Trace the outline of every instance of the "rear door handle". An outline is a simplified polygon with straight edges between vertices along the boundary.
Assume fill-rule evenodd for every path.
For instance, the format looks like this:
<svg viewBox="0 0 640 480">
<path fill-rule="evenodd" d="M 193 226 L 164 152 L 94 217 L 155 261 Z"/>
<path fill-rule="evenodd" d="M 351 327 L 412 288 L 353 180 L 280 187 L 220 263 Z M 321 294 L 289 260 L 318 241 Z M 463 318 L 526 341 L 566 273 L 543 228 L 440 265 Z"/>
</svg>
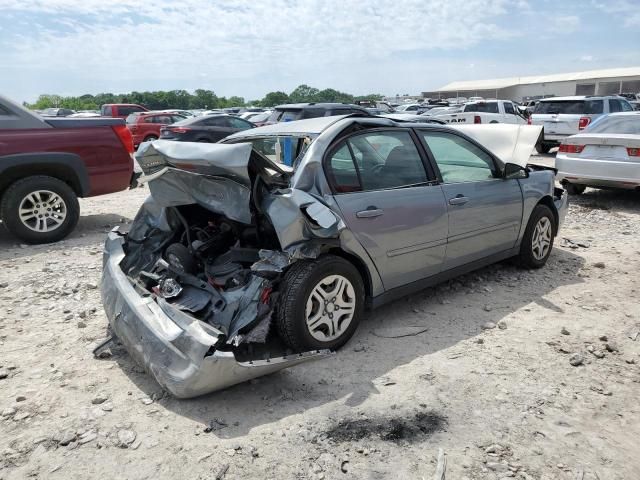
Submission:
<svg viewBox="0 0 640 480">
<path fill-rule="evenodd" d="M 384 213 L 382 209 L 378 209 L 374 207 L 371 207 L 367 209 L 362 211 L 357 212 L 356 215 L 357 218 L 369 218 L 381 216 Z"/>
<path fill-rule="evenodd" d="M 469 200 L 469 198 L 461 195 L 455 197 L 450 199 L 449 202 L 450 205 L 461 205 L 466 204 Z"/>
</svg>

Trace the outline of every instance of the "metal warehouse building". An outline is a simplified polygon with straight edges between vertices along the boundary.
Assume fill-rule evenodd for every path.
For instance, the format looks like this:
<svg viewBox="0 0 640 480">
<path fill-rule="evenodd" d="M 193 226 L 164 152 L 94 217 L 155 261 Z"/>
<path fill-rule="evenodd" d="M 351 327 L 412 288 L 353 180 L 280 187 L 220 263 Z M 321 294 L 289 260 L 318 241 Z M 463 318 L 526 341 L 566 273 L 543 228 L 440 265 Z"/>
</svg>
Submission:
<svg viewBox="0 0 640 480">
<path fill-rule="evenodd" d="M 423 98 L 443 98 L 480 96 L 486 98 L 511 99 L 519 101 L 554 96 L 587 95 L 607 95 L 623 93 L 640 93 L 640 67 L 631 67 L 549 75 L 505 78 L 489 80 L 467 81 L 452 82 L 435 91 L 422 93 Z"/>
</svg>

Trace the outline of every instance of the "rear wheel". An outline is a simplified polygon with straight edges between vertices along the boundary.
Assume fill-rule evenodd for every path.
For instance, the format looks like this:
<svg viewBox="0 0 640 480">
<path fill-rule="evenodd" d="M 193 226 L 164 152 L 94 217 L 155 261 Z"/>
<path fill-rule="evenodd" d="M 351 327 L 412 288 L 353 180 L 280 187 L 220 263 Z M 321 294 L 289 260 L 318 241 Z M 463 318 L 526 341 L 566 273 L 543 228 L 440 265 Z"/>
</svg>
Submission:
<svg viewBox="0 0 640 480">
<path fill-rule="evenodd" d="M 545 154 L 549 153 L 550 149 L 553 148 L 551 144 L 542 143 L 538 143 L 535 147 L 537 152 L 540 154 Z"/>
<path fill-rule="evenodd" d="M 46 176 L 30 176 L 17 181 L 8 188 L 4 194 L 0 206 L 0 216 L 11 233 L 25 242 L 34 244 L 54 242 L 66 237 L 75 227 L 79 218 L 80 210 L 76 194 L 67 184 L 57 178 Z"/>
<path fill-rule="evenodd" d="M 568 193 L 572 195 L 579 195 L 583 193 L 585 191 L 586 187 L 585 185 L 577 184 L 575 184 L 567 182 L 564 185 Z"/>
<path fill-rule="evenodd" d="M 319 349 L 337 349 L 344 345 L 354 333 L 361 318 L 364 305 L 364 287 L 360 274 L 351 263 L 340 257 L 332 255 L 325 255 L 314 261 L 301 260 L 292 265 L 284 276 L 276 317 L 277 328 L 282 338 L 289 347 L 298 352 Z"/>
<path fill-rule="evenodd" d="M 545 205 L 537 205 L 534 209 L 531 215 L 522 240 L 519 257 L 519 263 L 526 268 L 539 268 L 545 265 L 550 255 L 554 243 L 555 221 L 554 215 L 550 208 Z"/>
<path fill-rule="evenodd" d="M 158 138 L 157 136 L 151 135 L 149 136 L 147 136 L 144 140 L 144 142 L 153 141 L 157 140 Z"/>
</svg>

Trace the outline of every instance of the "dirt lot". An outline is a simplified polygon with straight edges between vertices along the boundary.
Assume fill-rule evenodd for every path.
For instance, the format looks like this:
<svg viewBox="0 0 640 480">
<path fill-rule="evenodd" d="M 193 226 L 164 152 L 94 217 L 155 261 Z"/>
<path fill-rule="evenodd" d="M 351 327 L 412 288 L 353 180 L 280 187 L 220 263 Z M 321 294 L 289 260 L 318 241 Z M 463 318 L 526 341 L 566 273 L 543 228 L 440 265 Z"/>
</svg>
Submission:
<svg viewBox="0 0 640 480">
<path fill-rule="evenodd" d="M 439 448 L 446 453 L 448 479 L 640 479 L 640 281 L 640 194 L 590 190 L 575 198 L 548 265 L 539 271 L 523 271 L 508 263 L 498 264 L 370 312 L 349 344 L 333 358 L 301 366 L 195 400 L 177 400 L 163 394 L 158 385 L 119 348 L 106 359 L 94 360 L 90 349 L 106 332 L 98 287 L 104 234 L 114 225 L 129 223 L 147 192 L 143 189 L 82 201 L 83 216 L 76 232 L 66 241 L 50 246 L 26 247 L 0 230 L 0 479 L 46 478 L 199 479 L 432 479 Z"/>
</svg>

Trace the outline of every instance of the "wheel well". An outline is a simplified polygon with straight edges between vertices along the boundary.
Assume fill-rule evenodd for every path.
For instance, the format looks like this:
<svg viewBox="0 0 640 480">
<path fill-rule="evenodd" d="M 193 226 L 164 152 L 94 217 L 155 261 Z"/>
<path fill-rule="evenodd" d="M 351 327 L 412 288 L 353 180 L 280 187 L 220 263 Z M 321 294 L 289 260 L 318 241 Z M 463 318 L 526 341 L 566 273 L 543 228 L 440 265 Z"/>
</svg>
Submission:
<svg viewBox="0 0 640 480">
<path fill-rule="evenodd" d="M 559 216 L 553 200 L 550 196 L 544 196 L 536 205 L 544 205 L 550 208 L 554 216 L 554 236 L 556 236 L 558 232 Z"/>
<path fill-rule="evenodd" d="M 366 266 L 363 261 L 356 256 L 352 254 L 346 252 L 338 248 L 333 248 L 326 252 L 343 258 L 351 263 L 359 272 L 364 284 L 365 290 L 365 295 L 370 298 L 372 294 L 372 284 L 369 272 Z"/>
<path fill-rule="evenodd" d="M 63 181 L 71 187 L 78 196 L 83 196 L 82 187 L 78 177 L 73 168 L 62 164 L 48 164 L 28 163 L 24 165 L 13 166 L 1 172 L 0 177 L 0 195 L 12 184 L 16 181 L 28 177 L 38 175 L 44 175 L 53 177 Z"/>
</svg>

